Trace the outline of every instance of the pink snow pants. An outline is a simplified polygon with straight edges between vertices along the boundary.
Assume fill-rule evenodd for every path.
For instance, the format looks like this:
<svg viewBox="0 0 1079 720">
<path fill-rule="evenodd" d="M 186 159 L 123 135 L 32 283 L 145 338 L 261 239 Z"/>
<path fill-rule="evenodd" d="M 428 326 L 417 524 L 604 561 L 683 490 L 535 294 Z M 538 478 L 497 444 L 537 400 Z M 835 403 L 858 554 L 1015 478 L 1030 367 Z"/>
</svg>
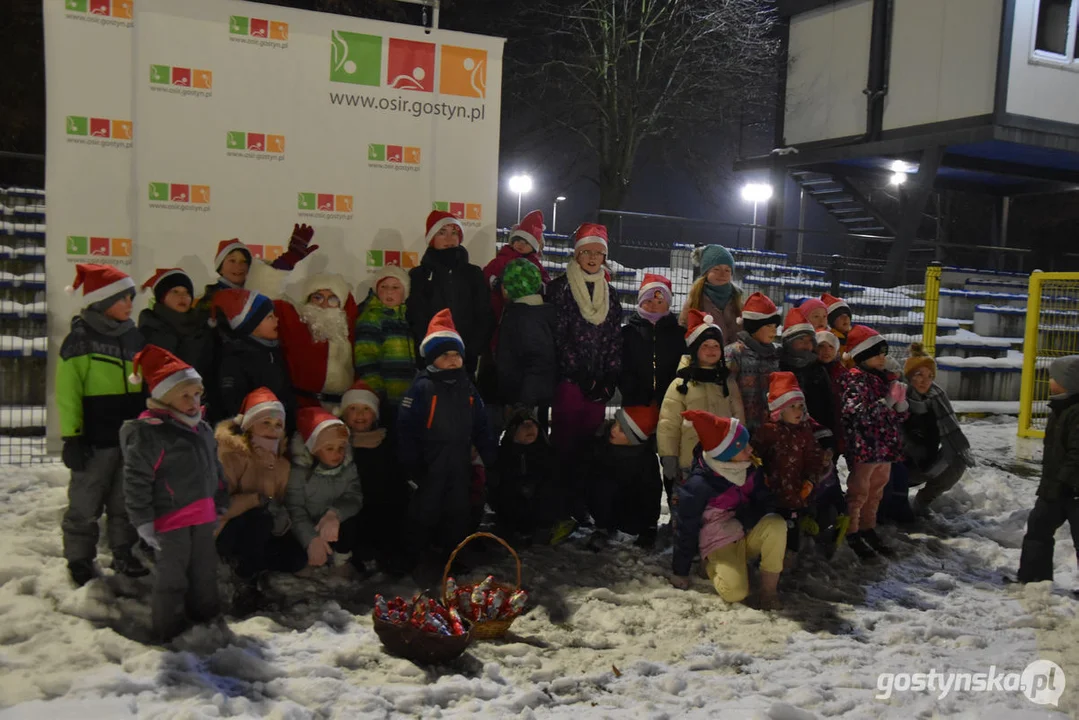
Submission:
<svg viewBox="0 0 1079 720">
<path fill-rule="evenodd" d="M 847 501 L 850 522 L 848 533 L 854 533 L 875 528 L 878 508 L 890 476 L 891 463 L 861 463 L 856 465 L 848 478 Z"/>
</svg>

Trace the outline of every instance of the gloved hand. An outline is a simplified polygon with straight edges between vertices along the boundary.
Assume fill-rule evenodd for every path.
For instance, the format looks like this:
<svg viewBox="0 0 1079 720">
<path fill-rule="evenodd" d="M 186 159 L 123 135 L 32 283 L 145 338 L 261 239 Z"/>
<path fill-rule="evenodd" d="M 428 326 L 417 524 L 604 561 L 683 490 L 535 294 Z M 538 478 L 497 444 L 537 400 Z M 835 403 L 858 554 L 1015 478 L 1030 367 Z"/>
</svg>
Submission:
<svg viewBox="0 0 1079 720">
<path fill-rule="evenodd" d="M 310 245 L 314 232 L 314 227 L 304 224 L 294 224 L 294 229 L 289 242 L 289 249 L 272 263 L 273 268 L 285 270 L 292 270 L 299 262 L 318 249 L 319 245 Z"/>
<path fill-rule="evenodd" d="M 662 474 L 664 479 L 676 482 L 680 480 L 681 470 L 679 466 L 679 458 L 676 456 L 663 456 L 661 459 Z"/>
<path fill-rule="evenodd" d="M 75 472 L 80 472 L 85 471 L 88 460 L 93 453 L 92 448 L 85 442 L 81 436 L 72 436 L 63 439 L 62 460 L 63 464 L 69 469 Z"/>
<path fill-rule="evenodd" d="M 813 517 L 805 516 L 800 519 L 799 524 L 801 531 L 810 536 L 817 536 L 820 530 L 819 525 Z"/>
<path fill-rule="evenodd" d="M 156 551 L 161 551 L 161 546 L 159 539 L 158 541 L 157 535 L 152 522 L 141 524 L 136 528 L 138 536 L 150 547 Z"/>
</svg>

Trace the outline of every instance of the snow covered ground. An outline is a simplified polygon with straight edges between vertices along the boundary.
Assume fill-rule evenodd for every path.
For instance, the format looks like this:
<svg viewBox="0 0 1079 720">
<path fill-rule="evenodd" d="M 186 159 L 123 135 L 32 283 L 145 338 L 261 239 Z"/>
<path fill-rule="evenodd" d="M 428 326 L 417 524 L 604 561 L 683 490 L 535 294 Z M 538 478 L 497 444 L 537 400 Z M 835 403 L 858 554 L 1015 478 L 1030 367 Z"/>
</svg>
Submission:
<svg viewBox="0 0 1079 720">
<path fill-rule="evenodd" d="M 190 718 L 263 716 L 272 718 L 441 717 L 825 718 L 1041 718 L 1074 716 L 1079 710 L 1079 623 L 1070 590 L 1078 585 L 1075 550 L 1065 532 L 1058 536 L 1056 585 L 1004 586 L 1000 575 L 1014 571 L 1039 467 L 1015 459 L 1015 420 L 997 417 L 964 425 L 981 465 L 937 505 L 933 519 L 918 532 L 882 531 L 901 553 L 894 562 L 861 566 L 845 548 L 830 565 L 806 554 L 798 572 L 783 576 L 784 611 L 765 614 L 741 605 L 726 606 L 700 578 L 689 591 L 674 590 L 665 579 L 670 552 L 645 553 L 628 544 L 602 556 L 583 550 L 583 535 L 562 548 L 524 550 L 525 585 L 533 589 L 536 606 L 515 624 L 509 641 L 477 644 L 451 666 L 428 670 L 384 654 L 371 628 L 370 603 L 374 592 L 405 593 L 416 589 L 405 582 L 274 579 L 275 605 L 266 616 L 190 631 L 168 650 L 143 644 L 148 618 L 144 600 L 147 586 L 110 576 L 75 591 L 66 578 L 58 528 L 65 501 L 66 473 L 58 466 L 0 469 L 0 708 L 0 718 Z M 1019 672 L 1039 657 L 1059 664 L 1069 682 L 1058 707 L 1036 705 L 1017 692 L 952 692 L 945 696 L 895 691 L 888 700 L 877 699 L 879 672 Z M 492 551 L 500 575 L 507 576 L 510 565 Z"/>
</svg>

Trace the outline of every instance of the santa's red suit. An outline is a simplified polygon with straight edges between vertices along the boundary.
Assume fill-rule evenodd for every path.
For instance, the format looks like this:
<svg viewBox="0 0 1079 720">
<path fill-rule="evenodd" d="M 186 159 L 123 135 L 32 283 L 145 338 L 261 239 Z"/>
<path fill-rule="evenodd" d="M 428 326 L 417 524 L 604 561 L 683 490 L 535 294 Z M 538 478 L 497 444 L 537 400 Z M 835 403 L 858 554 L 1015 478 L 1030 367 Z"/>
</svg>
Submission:
<svg viewBox="0 0 1079 720">
<path fill-rule="evenodd" d="M 344 279 L 336 274 L 320 274 L 308 278 L 304 283 L 302 295 L 305 302 L 315 291 L 328 289 L 343 302 L 339 308 L 320 309 L 312 306 L 298 308 L 286 300 L 274 300 L 275 312 L 279 321 L 278 334 L 292 384 L 296 392 L 299 407 L 322 405 L 329 407 L 339 404 L 341 395 L 352 386 L 354 373 L 353 348 L 358 307 Z M 319 312 L 326 313 L 342 313 L 345 326 L 337 325 L 336 332 L 327 339 L 317 340 L 305 315 Z"/>
</svg>

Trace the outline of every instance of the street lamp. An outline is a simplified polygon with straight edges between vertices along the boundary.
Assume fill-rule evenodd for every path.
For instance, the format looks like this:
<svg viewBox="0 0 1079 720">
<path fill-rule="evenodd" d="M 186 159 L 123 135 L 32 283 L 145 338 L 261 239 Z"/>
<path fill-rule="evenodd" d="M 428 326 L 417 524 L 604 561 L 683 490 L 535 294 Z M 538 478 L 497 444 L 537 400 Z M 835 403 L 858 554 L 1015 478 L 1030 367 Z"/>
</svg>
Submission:
<svg viewBox="0 0 1079 720">
<path fill-rule="evenodd" d="M 890 179 L 890 183 L 896 186 L 900 186 L 906 182 L 908 178 L 907 172 L 898 171 L 893 173 Z"/>
<path fill-rule="evenodd" d="M 756 245 L 758 214 L 759 203 L 765 203 L 773 196 L 773 189 L 771 185 L 764 183 L 749 183 L 742 187 L 742 199 L 753 203 L 753 224 L 751 245 L 752 249 L 756 250 Z"/>
<path fill-rule="evenodd" d="M 567 200 L 565 196 L 560 195 L 555 198 L 553 206 L 552 215 L 552 219 L 551 232 L 556 233 L 557 207 L 559 202 Z"/>
<path fill-rule="evenodd" d="M 521 219 L 521 203 L 523 194 L 527 194 L 532 190 L 533 186 L 531 176 L 524 174 L 512 176 L 509 180 L 509 187 L 511 191 L 517 193 L 518 197 L 518 203 L 517 222 L 519 223 Z"/>
</svg>

